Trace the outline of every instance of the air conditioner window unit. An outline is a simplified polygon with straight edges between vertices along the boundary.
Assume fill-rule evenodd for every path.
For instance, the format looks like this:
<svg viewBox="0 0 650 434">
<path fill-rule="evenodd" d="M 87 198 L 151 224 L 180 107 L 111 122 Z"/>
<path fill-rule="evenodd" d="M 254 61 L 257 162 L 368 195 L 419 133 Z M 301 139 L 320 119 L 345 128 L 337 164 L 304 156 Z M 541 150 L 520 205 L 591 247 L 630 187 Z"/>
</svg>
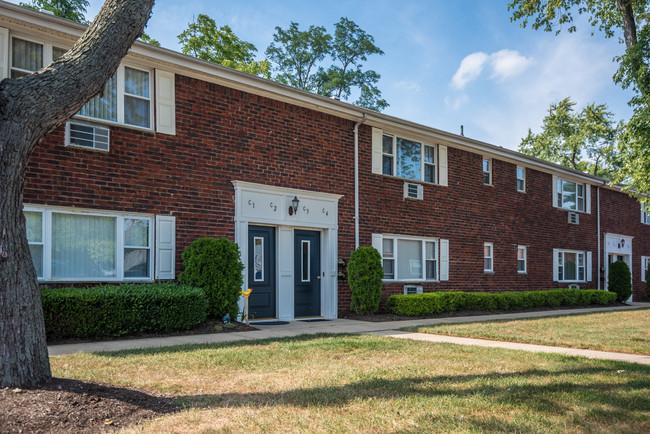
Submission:
<svg viewBox="0 0 650 434">
<path fill-rule="evenodd" d="M 569 287 L 569 289 L 580 289 L 580 285 L 576 284 L 570 284 Z"/>
<path fill-rule="evenodd" d="M 404 198 L 407 198 L 419 200 L 423 200 L 423 186 L 420 184 L 405 182 L 404 185 Z"/>
<path fill-rule="evenodd" d="M 66 122 L 65 140 L 66 146 L 73 146 L 104 151 L 109 151 L 110 128 L 106 127 L 84 122 L 75 121 Z"/>
<path fill-rule="evenodd" d="M 423 292 L 423 288 L 422 286 L 412 285 L 405 285 L 404 288 L 404 294 L 419 294 Z"/>
</svg>

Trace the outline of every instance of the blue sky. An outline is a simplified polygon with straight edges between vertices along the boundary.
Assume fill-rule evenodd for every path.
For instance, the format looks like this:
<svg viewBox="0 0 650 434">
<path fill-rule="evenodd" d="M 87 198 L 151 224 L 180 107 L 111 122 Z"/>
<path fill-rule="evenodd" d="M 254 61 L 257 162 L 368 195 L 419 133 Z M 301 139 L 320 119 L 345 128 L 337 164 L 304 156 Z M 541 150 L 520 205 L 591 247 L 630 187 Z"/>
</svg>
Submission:
<svg viewBox="0 0 650 434">
<path fill-rule="evenodd" d="M 612 77 L 616 69 L 613 58 L 624 50 L 617 37 L 606 40 L 600 33 L 590 37 L 591 28 L 583 17 L 577 20 L 578 32 L 571 34 L 564 32 L 559 35 L 520 28 L 519 24 L 510 22 L 506 0 L 352 1 L 217 1 L 157 0 L 146 31 L 150 36 L 160 41 L 164 47 L 180 51 L 177 37 L 199 13 L 210 15 L 220 25 L 229 25 L 240 38 L 256 45 L 260 59 L 270 43 L 276 26 L 287 28 L 291 21 L 297 21 L 303 29 L 310 25 L 323 25 L 332 33 L 334 23 L 344 16 L 352 20 L 375 38 L 375 42 L 386 54 L 368 59 L 365 66 L 381 74 L 379 87 L 390 106 L 384 113 L 458 134 L 461 124 L 466 136 L 515 150 L 529 128 L 538 133 L 543 118 L 550 104 L 569 96 L 581 107 L 592 102 L 607 104 L 617 120 L 628 119 L 631 113 L 627 103 L 632 94 L 613 84 Z M 102 1 L 90 0 L 89 19 L 101 8 Z"/>
</svg>

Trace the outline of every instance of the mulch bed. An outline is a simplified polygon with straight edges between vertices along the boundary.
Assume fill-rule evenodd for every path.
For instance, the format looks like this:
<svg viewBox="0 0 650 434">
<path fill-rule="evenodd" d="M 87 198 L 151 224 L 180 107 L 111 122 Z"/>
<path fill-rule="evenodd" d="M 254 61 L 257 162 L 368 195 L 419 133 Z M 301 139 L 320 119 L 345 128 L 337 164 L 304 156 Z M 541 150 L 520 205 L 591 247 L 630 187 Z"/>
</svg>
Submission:
<svg viewBox="0 0 650 434">
<path fill-rule="evenodd" d="M 180 411 L 180 409 L 171 396 L 102 384 L 68 379 L 54 378 L 34 389 L 14 389 L 8 388 L 0 389 L 0 433 L 83 433 L 111 431 L 139 424 L 145 420 Z"/>
<path fill-rule="evenodd" d="M 529 308 L 517 310 L 470 311 L 459 311 L 421 316 L 407 316 L 397 315 L 381 311 L 374 314 L 361 315 L 351 312 L 346 312 L 338 316 L 341 318 L 372 322 L 401 321 L 409 320 L 426 319 L 446 318 L 457 317 L 487 315 L 491 315 L 528 312 L 544 311 L 563 310 L 591 308 L 603 308 L 617 306 L 625 306 L 626 303 L 616 302 L 606 305 L 569 306 L 547 307 Z"/>
<path fill-rule="evenodd" d="M 189 330 L 184 330 L 166 333 L 145 333 L 141 334 L 115 337 L 100 337 L 84 339 L 74 338 L 47 341 L 48 345 L 67 344 L 90 342 L 105 341 L 149 338 L 171 336 L 180 336 L 204 334 L 240 332 L 254 331 L 258 329 L 244 323 L 236 322 L 232 322 L 232 327 L 227 327 L 221 320 L 209 319 L 196 328 Z"/>
</svg>

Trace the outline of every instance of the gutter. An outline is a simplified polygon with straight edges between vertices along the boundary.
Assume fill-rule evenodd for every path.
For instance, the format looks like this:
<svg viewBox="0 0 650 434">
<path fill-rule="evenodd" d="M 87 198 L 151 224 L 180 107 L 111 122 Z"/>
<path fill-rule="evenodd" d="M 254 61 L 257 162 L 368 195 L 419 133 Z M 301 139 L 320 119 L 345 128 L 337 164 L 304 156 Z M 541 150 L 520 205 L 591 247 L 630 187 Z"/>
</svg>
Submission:
<svg viewBox="0 0 650 434">
<path fill-rule="evenodd" d="M 600 280 L 601 274 L 601 231 L 600 224 L 601 226 L 600 217 L 600 185 L 597 188 L 597 248 L 597 253 L 598 257 L 597 264 L 597 271 L 596 275 L 597 281 L 597 289 L 600 290 L 601 288 L 601 278 Z"/>
<path fill-rule="evenodd" d="M 362 119 L 355 124 L 354 129 L 354 177 L 354 198 L 355 202 L 354 204 L 355 246 L 355 251 L 359 246 L 359 141 L 358 130 L 359 126 L 365 122 L 367 118 L 366 114 L 364 112 Z"/>
</svg>

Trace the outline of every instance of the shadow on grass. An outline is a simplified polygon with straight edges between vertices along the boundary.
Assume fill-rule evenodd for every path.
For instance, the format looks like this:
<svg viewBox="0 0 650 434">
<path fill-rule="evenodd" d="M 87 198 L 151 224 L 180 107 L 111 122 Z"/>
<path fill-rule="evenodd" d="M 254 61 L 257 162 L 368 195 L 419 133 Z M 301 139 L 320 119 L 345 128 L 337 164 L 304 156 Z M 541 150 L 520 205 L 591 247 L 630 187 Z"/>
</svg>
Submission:
<svg viewBox="0 0 650 434">
<path fill-rule="evenodd" d="M 644 390 L 650 391 L 650 376 L 616 383 L 601 381 L 590 382 L 584 379 L 584 375 L 612 374 L 612 368 L 591 367 L 557 371 L 533 370 L 515 373 L 494 373 L 487 375 L 471 375 L 410 377 L 398 379 L 373 378 L 339 386 L 304 388 L 280 392 L 244 393 L 231 393 L 207 395 L 193 395 L 177 397 L 183 407 L 205 408 L 295 406 L 304 408 L 322 406 L 339 407 L 356 400 L 445 397 L 466 398 L 475 397 L 484 398 L 492 402 L 517 407 L 523 407 L 527 410 L 545 413 L 561 414 L 576 405 L 576 400 L 588 406 L 599 404 L 609 408 L 602 417 L 617 413 L 628 414 L 650 408 L 650 392 L 641 397 L 638 393 L 626 396 L 625 392 Z M 561 378 L 549 383 L 548 377 L 568 377 L 571 379 Z M 521 384 L 512 384 L 513 379 Z M 533 384 L 545 381 L 547 384 Z"/>
</svg>

